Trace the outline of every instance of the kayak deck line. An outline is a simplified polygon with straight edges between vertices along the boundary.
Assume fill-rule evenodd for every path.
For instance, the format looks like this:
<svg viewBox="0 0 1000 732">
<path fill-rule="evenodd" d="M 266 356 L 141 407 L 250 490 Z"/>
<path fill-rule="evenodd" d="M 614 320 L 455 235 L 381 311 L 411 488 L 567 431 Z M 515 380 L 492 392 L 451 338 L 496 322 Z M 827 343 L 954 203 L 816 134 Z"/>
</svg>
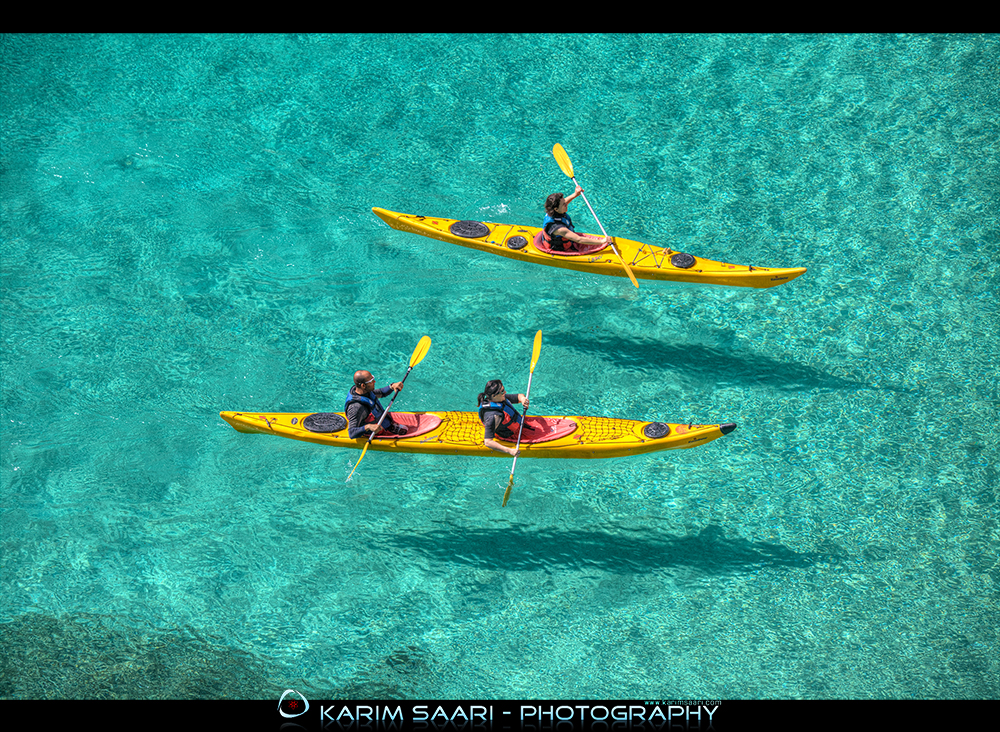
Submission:
<svg viewBox="0 0 1000 732">
<path fill-rule="evenodd" d="M 536 227 L 461 220 L 398 213 L 373 206 L 372 212 L 394 229 L 441 241 L 542 265 L 619 277 L 628 277 L 609 246 L 584 253 L 553 253 L 540 247 L 540 228 Z M 770 288 L 790 281 L 806 273 L 806 268 L 775 268 L 719 262 L 646 243 L 615 237 L 616 245 L 638 279 L 759 288 Z"/>
<path fill-rule="evenodd" d="M 520 457 L 584 459 L 618 457 L 701 446 L 732 432 L 737 426 L 732 423 L 711 425 L 649 422 L 603 417 L 566 416 L 528 416 L 524 420 L 535 429 L 522 431 Z M 411 453 L 504 457 L 506 454 L 493 451 L 484 445 L 483 427 L 476 412 L 392 412 L 394 422 L 408 428 L 408 435 L 384 434 L 372 439 L 368 449 Z M 352 438 L 348 436 L 346 417 L 343 413 L 274 413 L 222 411 L 219 416 L 239 432 L 267 434 L 318 444 L 362 450 L 368 442 L 366 437 Z M 330 421 L 332 432 L 320 432 L 308 429 L 306 419 L 318 416 Z M 514 444 L 515 439 L 496 438 L 501 442 Z"/>
</svg>

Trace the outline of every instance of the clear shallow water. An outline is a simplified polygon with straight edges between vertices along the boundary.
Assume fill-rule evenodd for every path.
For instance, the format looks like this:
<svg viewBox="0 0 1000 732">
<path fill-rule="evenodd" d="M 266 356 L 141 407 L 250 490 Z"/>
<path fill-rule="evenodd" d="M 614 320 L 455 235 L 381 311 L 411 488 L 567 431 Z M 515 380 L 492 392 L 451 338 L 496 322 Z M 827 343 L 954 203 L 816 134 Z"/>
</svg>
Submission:
<svg viewBox="0 0 1000 732">
<path fill-rule="evenodd" d="M 13 36 L 2 36 L 2 442 L 0 512 L 0 633 L 11 652 L 0 669 L 1 696 L 277 696 L 290 685 L 331 698 L 910 698 L 998 697 L 997 338 L 998 38 L 991 36 L 570 36 L 570 49 L 540 36 Z M 217 417 L 221 409 L 336 411 L 355 368 L 371 368 L 383 382 L 400 378 L 420 335 L 433 337 L 431 352 L 409 376 L 399 409 L 468 409 L 489 377 L 525 389 L 534 331 L 545 335 L 532 386 L 532 411 L 739 424 L 735 433 L 697 450 L 610 461 L 519 461 L 513 501 L 500 509 L 509 462 L 371 453 L 348 483 L 357 453 L 237 433 Z M 553 142 L 565 145 L 588 196 L 609 231 L 736 263 L 810 267 L 802 279 L 768 291 L 689 288 L 535 268 L 388 229 L 370 208 L 531 224 L 548 192 L 571 189 L 550 154 Z M 589 211 L 576 203 L 575 218 L 591 229 Z"/>
</svg>

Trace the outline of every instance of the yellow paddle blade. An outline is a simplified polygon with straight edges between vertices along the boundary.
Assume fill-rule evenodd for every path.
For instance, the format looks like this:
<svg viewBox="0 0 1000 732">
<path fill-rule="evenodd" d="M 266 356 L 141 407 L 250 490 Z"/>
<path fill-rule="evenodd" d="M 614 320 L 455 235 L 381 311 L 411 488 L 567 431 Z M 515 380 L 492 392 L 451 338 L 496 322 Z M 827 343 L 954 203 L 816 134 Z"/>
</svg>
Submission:
<svg viewBox="0 0 1000 732">
<path fill-rule="evenodd" d="M 539 357 L 542 338 L 542 332 L 540 329 L 536 334 L 534 341 L 533 350 L 530 368 L 530 372 L 533 373 L 535 367 Z"/>
<path fill-rule="evenodd" d="M 559 166 L 564 174 L 570 178 L 574 178 L 573 165 L 561 144 L 556 143 L 553 148 L 553 154 Z"/>
<path fill-rule="evenodd" d="M 617 247 L 613 247 L 615 253 L 618 257 L 620 262 L 625 270 L 633 285 L 638 289 L 639 285 L 632 271 L 619 252 L 618 253 Z"/>
<path fill-rule="evenodd" d="M 419 342 L 412 355 L 409 364 L 411 368 L 418 364 L 426 355 L 431 344 L 431 339 L 427 336 L 423 336 Z"/>
<path fill-rule="evenodd" d="M 561 144 L 556 143 L 553 148 L 553 154 L 563 173 L 569 177 L 575 180 L 572 163 Z M 633 285 L 638 289 L 639 285 L 630 267 L 627 265 L 615 246 L 612 243 L 612 247 Z M 597 217 L 585 196 L 583 197 L 597 221 Z M 600 222 L 598 219 L 598 224 L 600 227 Z"/>
<path fill-rule="evenodd" d="M 510 479 L 503 498 L 502 507 L 505 507 L 511 494 L 513 483 L 513 471 L 510 478 Z"/>
<path fill-rule="evenodd" d="M 347 480 L 349 480 L 357 468 L 364 456 L 368 448 L 370 441 L 366 442 L 358 461 L 354 467 L 349 475 Z"/>
</svg>

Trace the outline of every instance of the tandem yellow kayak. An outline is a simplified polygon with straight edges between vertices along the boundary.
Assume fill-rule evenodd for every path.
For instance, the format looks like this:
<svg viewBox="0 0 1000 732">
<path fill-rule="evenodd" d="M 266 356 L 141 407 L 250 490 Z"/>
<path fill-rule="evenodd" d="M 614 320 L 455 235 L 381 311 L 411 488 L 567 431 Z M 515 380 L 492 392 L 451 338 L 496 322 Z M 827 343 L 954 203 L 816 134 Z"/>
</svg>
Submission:
<svg viewBox="0 0 1000 732">
<path fill-rule="evenodd" d="M 376 207 L 371 210 L 394 229 L 527 262 L 598 274 L 626 277 L 626 273 L 612 249 L 603 245 L 588 246 L 581 252 L 554 252 L 546 248 L 540 227 L 524 226 L 403 214 Z M 725 286 L 769 288 L 791 281 L 806 272 L 806 268 L 770 268 L 719 262 L 662 247 L 616 237 L 615 245 L 637 279 L 657 280 Z"/>
<path fill-rule="evenodd" d="M 686 449 L 701 446 L 732 432 L 738 426 L 732 423 L 710 425 L 649 422 L 611 418 L 570 416 L 529 416 L 521 436 L 520 457 L 589 459 L 630 456 L 665 450 Z M 383 434 L 372 439 L 369 449 L 396 452 L 510 458 L 506 454 L 492 451 L 483 444 L 484 430 L 476 412 L 394 412 L 393 421 L 407 428 L 407 435 Z M 239 432 L 267 434 L 313 443 L 362 450 L 368 440 L 364 437 L 349 438 L 345 413 L 275 413 L 222 411 L 219 416 Z"/>
</svg>

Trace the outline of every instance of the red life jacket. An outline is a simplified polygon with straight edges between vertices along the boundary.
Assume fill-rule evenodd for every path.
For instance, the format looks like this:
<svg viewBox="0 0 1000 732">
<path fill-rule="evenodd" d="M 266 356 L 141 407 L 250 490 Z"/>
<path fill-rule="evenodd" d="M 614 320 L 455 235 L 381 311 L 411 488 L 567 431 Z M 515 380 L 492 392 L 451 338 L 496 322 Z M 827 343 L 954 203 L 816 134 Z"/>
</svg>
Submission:
<svg viewBox="0 0 1000 732">
<path fill-rule="evenodd" d="M 575 249 L 575 243 L 564 238 L 554 233 L 549 233 L 560 228 L 566 228 L 570 231 L 574 231 L 572 220 L 568 213 L 555 216 L 547 214 L 543 220 L 542 235 L 544 240 L 551 250 L 558 251 L 569 251 Z"/>
</svg>

